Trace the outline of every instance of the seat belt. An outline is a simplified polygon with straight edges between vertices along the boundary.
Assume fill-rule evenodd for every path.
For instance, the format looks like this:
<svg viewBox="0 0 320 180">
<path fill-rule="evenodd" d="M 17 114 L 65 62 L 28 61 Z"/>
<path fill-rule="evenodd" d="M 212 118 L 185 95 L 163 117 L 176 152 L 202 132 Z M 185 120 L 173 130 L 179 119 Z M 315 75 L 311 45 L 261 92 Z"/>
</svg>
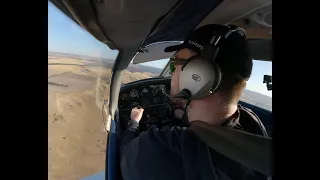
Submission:
<svg viewBox="0 0 320 180">
<path fill-rule="evenodd" d="M 233 128 L 221 126 L 213 126 L 201 121 L 195 121 L 190 124 L 188 129 L 193 133 L 203 142 L 208 146 L 219 153 L 245 166 L 268 176 L 272 176 L 273 174 L 272 170 L 273 158 L 272 150 L 273 144 L 273 140 L 270 138 L 256 135 L 233 129 Z"/>
</svg>

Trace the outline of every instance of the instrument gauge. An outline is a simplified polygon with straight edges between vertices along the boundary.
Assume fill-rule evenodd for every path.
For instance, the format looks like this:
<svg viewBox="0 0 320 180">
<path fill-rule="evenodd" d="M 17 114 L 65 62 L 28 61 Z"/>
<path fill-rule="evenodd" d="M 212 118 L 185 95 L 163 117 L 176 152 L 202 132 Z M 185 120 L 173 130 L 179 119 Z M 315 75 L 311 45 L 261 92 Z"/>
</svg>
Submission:
<svg viewBox="0 0 320 180">
<path fill-rule="evenodd" d="M 155 87 L 152 92 L 153 96 L 157 96 L 160 92 L 160 88 Z"/>
<path fill-rule="evenodd" d="M 138 97 L 138 91 L 136 89 L 132 89 L 130 93 L 130 97 L 134 98 L 137 97 Z"/>
</svg>

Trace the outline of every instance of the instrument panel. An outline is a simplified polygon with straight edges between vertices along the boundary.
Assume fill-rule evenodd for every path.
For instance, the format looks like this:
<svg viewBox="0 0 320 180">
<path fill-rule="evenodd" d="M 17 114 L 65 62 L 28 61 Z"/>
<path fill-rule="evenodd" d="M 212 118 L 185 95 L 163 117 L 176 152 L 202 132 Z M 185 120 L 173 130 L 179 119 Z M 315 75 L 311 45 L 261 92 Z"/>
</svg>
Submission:
<svg viewBox="0 0 320 180">
<path fill-rule="evenodd" d="M 131 109 L 137 106 L 146 107 L 150 106 L 151 105 L 157 105 L 161 104 L 170 103 L 170 100 L 168 96 L 170 90 L 164 85 L 145 85 L 138 88 L 133 88 L 127 91 L 121 92 L 120 92 L 118 105 L 120 110 L 124 110 L 127 109 L 131 111 Z"/>
<path fill-rule="evenodd" d="M 131 88 L 127 87 L 121 91 L 120 90 L 118 105 L 120 121 L 121 121 L 121 129 L 125 130 L 126 128 L 125 126 L 127 121 L 130 120 L 130 116 L 132 108 L 139 106 L 143 108 L 144 112 L 142 118 L 139 123 L 140 129 L 146 129 L 152 125 L 157 124 L 162 124 L 167 121 L 169 116 L 171 112 L 171 105 L 169 96 L 170 92 L 170 84 L 165 85 L 165 83 L 161 84 L 142 84 L 142 83 L 138 86 L 131 86 Z"/>
</svg>

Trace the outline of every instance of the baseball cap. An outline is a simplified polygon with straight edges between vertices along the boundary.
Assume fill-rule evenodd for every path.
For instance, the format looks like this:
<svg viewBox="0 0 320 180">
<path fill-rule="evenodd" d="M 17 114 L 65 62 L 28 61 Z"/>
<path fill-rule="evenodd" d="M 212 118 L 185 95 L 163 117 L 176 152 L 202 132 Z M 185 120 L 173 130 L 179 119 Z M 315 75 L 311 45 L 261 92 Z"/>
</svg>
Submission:
<svg viewBox="0 0 320 180">
<path fill-rule="evenodd" d="M 238 31 L 240 33 L 233 33 L 227 38 L 225 40 L 223 35 L 222 38 L 219 42 L 219 51 L 216 57 L 215 61 L 219 66 L 222 73 L 238 74 L 245 79 L 248 80 L 251 74 L 252 68 L 252 56 L 251 58 L 247 40 L 245 34 Z M 200 54 L 204 46 L 211 45 L 210 41 L 213 36 L 219 36 L 228 31 L 229 30 L 229 26 L 214 24 L 210 24 L 198 28 L 189 34 L 183 43 L 179 45 L 172 46 L 165 48 L 164 52 L 169 52 L 178 51 L 182 49 L 187 48 L 192 50 L 199 54 Z M 232 28 L 237 28 L 237 26 L 232 26 Z"/>
</svg>

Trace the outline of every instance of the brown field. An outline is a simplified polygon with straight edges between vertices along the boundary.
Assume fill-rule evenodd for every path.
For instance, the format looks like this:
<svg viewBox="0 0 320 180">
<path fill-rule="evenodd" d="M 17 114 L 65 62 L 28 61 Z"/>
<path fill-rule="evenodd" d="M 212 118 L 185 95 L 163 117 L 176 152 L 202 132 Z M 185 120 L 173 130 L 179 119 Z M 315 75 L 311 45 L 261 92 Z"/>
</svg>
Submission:
<svg viewBox="0 0 320 180">
<path fill-rule="evenodd" d="M 77 59 L 62 57 L 57 57 L 49 56 L 48 59 L 48 148 L 48 180 L 65 179 L 77 179 L 100 171 L 104 169 L 105 163 L 106 139 L 107 135 L 103 130 L 101 103 L 107 95 L 109 86 L 104 82 L 108 81 L 111 73 L 110 69 L 103 68 L 101 63 L 95 62 L 90 62 Z"/>
<path fill-rule="evenodd" d="M 103 68 L 101 62 L 84 60 L 73 58 L 54 56 L 50 55 L 48 58 L 48 180 L 75 180 L 102 171 L 105 167 L 105 161 L 106 141 L 107 135 L 104 131 L 104 126 L 102 120 L 102 103 L 104 99 L 109 100 L 109 86 L 111 71 L 111 67 Z M 132 73 L 127 70 L 122 80 L 125 83 L 150 77 L 149 73 Z"/>
</svg>

